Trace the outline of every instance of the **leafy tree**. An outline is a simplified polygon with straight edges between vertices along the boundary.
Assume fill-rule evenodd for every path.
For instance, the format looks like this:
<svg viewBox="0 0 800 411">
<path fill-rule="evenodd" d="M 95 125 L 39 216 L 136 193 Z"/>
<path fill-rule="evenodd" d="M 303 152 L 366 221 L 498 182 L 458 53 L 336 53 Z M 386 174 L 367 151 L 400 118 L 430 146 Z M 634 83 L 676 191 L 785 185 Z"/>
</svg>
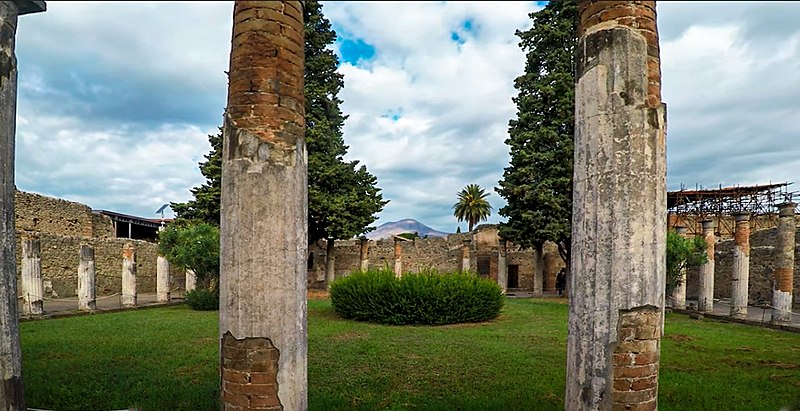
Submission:
<svg viewBox="0 0 800 411">
<path fill-rule="evenodd" d="M 683 237 L 673 230 L 668 230 L 667 234 L 666 257 L 666 292 L 670 293 L 681 284 L 682 271 L 687 268 L 700 266 L 708 261 L 706 250 L 707 245 L 705 241 L 702 237 L 694 237 L 690 239 Z"/>
<path fill-rule="evenodd" d="M 222 128 L 219 133 L 208 136 L 211 147 L 211 151 L 203 157 L 207 160 L 199 163 L 200 170 L 207 182 L 190 190 L 195 198 L 185 203 L 170 202 L 170 206 L 180 219 L 189 220 L 197 220 L 218 226 L 220 219 L 220 204 L 221 184 L 222 162 L 221 158 L 222 150 Z"/>
<path fill-rule="evenodd" d="M 172 264 L 185 269 L 194 270 L 198 283 L 207 289 L 215 289 L 219 276 L 219 227 L 205 222 L 189 222 L 181 224 L 170 224 L 158 233 L 158 250 Z"/>
<path fill-rule="evenodd" d="M 511 160 L 496 191 L 508 201 L 498 212 L 508 220 L 499 226 L 500 236 L 524 248 L 540 248 L 545 241 L 555 242 L 563 259 L 569 266 L 571 237 L 572 187 L 574 136 L 574 54 L 577 43 L 577 9 L 575 1 L 551 1 L 541 10 L 529 15 L 533 20 L 533 27 L 526 31 L 517 31 L 516 35 L 521 38 L 520 46 L 527 54 L 525 73 L 514 81 L 518 94 L 513 100 L 517 106 L 517 117 L 509 122 L 509 137 L 505 142 L 510 148 Z"/>
<path fill-rule="evenodd" d="M 337 56 L 327 47 L 335 42 L 336 34 L 322 12 L 322 5 L 316 1 L 307 1 L 304 5 L 305 33 L 305 58 L 304 81 L 306 129 L 305 136 L 308 156 L 308 227 L 310 244 L 326 238 L 332 247 L 333 239 L 347 239 L 370 231 L 375 228 L 370 226 L 388 201 L 383 201 L 376 177 L 357 161 L 344 161 L 347 150 L 342 133 L 345 118 L 338 106 L 343 102 L 337 96 L 343 85 L 343 76 L 336 72 L 339 62 Z M 208 136 L 213 149 L 199 165 L 208 182 L 191 190 L 195 198 L 186 203 L 171 203 L 172 208 L 180 219 L 199 220 L 219 225 L 220 211 L 222 134 Z"/>
<path fill-rule="evenodd" d="M 485 198 L 489 195 L 478 184 L 469 184 L 458 193 L 458 202 L 453 205 L 454 214 L 459 221 L 468 221 L 468 231 L 472 232 L 474 225 L 481 221 L 485 221 L 491 213 L 492 207 Z"/>
</svg>

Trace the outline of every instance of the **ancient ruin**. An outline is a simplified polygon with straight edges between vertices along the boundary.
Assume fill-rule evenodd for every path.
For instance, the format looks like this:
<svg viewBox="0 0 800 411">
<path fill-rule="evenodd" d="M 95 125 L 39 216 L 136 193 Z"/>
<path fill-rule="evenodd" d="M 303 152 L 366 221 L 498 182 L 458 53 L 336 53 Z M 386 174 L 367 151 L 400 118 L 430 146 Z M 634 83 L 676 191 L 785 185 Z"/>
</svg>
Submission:
<svg viewBox="0 0 800 411">
<path fill-rule="evenodd" d="M 654 1 L 617 2 L 581 1 L 579 5 L 579 39 L 577 57 L 576 120 L 572 250 L 565 405 L 568 410 L 604 409 L 656 410 L 657 406 L 660 341 L 664 303 L 666 220 L 666 163 L 665 114 L 660 95 L 660 60 Z"/>
<path fill-rule="evenodd" d="M 304 133 L 304 96 L 303 92 L 304 32 L 302 4 L 298 1 L 277 2 L 237 1 L 234 6 L 232 44 L 230 59 L 228 99 L 223 131 L 224 147 L 222 174 L 220 249 L 220 338 L 221 400 L 223 409 L 270 409 L 303 410 L 307 408 L 306 331 L 307 170 Z"/>
</svg>

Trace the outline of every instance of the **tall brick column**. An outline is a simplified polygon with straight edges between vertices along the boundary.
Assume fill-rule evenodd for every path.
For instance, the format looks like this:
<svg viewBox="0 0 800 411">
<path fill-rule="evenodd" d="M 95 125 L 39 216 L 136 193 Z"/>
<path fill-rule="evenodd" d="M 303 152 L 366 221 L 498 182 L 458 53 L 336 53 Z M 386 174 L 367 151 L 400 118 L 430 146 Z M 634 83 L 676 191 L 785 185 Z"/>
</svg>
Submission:
<svg viewBox="0 0 800 411">
<path fill-rule="evenodd" d="M 15 39 L 18 15 L 45 11 L 45 1 L 1 1 L 0 7 L 0 56 L 3 63 L 0 67 L 0 410 L 17 411 L 26 409 L 24 398 L 22 376 L 22 361 L 19 337 L 17 297 L 15 220 L 14 205 L 14 148 L 16 117 L 17 73 L 15 51 Z"/>
<path fill-rule="evenodd" d="M 227 108 L 224 121 L 220 237 L 221 266 L 220 289 L 221 398 L 223 410 L 278 409 L 304 411 L 307 407 L 307 269 L 307 167 L 306 160 L 303 77 L 304 73 L 304 30 L 302 4 L 297 1 L 237 1 L 234 5 Z"/>
<path fill-rule="evenodd" d="M 78 280 L 78 309 L 88 311 L 96 309 L 96 280 L 95 257 L 94 249 L 90 244 L 81 243 L 79 251 Z"/>
<path fill-rule="evenodd" d="M 714 220 L 701 220 L 703 235 L 706 244 L 707 262 L 699 268 L 698 307 L 698 311 L 710 313 L 713 312 L 714 282 L 715 268 L 715 261 L 714 261 L 716 237 L 714 231 L 716 226 Z"/>
<path fill-rule="evenodd" d="M 736 318 L 746 318 L 747 314 L 749 283 L 750 247 L 749 241 L 750 233 L 750 213 L 746 212 L 734 214 L 735 222 L 734 234 L 735 242 L 732 275 L 730 316 Z"/>
<path fill-rule="evenodd" d="M 681 283 L 675 287 L 672 294 L 673 307 L 679 309 L 686 309 L 686 269 L 685 267 L 681 269 L 679 281 Z M 686 239 L 687 231 L 687 227 L 681 226 L 676 226 L 675 229 L 678 235 Z"/>
<path fill-rule="evenodd" d="M 43 314 L 43 295 L 44 297 L 42 278 L 41 255 L 41 243 L 39 237 L 31 234 L 22 235 L 22 243 L 21 274 L 23 305 L 22 309 L 24 314 L 31 315 L 39 315 Z"/>
<path fill-rule="evenodd" d="M 471 263 L 470 265 L 471 259 L 470 251 L 471 243 L 471 239 L 464 239 L 462 245 L 462 257 L 461 272 L 468 272 L 470 269 Z"/>
<path fill-rule="evenodd" d="M 572 241 L 565 405 L 567 410 L 655 410 L 657 406 L 660 338 L 665 289 L 666 209 L 666 167 L 665 114 L 660 95 L 660 68 L 655 1 L 585 1 L 578 3 L 579 19 L 576 78 L 576 121 Z"/>
<path fill-rule="evenodd" d="M 508 280 L 508 274 L 507 251 L 507 240 L 501 239 L 500 242 L 498 256 L 498 278 L 497 276 L 498 284 L 504 294 L 507 290 Z"/>
<path fill-rule="evenodd" d="M 778 242 L 775 252 L 775 261 L 772 322 L 778 324 L 791 322 L 792 316 L 791 312 L 793 296 L 793 289 L 795 242 L 796 229 L 795 210 L 796 204 L 792 202 L 787 202 L 779 205 Z"/>
<path fill-rule="evenodd" d="M 366 237 L 360 238 L 360 272 L 364 272 L 368 271 L 369 267 L 369 241 Z"/>
<path fill-rule="evenodd" d="M 123 307 L 132 307 L 137 305 L 137 291 L 136 286 L 137 282 L 136 251 L 136 246 L 132 243 L 129 242 L 124 244 L 122 254 L 122 280 L 121 303 Z"/>
<path fill-rule="evenodd" d="M 402 265 L 402 246 L 400 241 L 396 236 L 394 239 L 394 273 L 397 278 L 401 277 L 403 268 Z"/>
</svg>

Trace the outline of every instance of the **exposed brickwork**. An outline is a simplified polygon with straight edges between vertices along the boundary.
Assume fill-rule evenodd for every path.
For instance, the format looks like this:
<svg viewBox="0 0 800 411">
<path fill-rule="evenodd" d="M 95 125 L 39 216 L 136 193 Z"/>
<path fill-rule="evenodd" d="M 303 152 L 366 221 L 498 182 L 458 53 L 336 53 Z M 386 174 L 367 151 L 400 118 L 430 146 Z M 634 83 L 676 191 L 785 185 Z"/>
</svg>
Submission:
<svg viewBox="0 0 800 411">
<path fill-rule="evenodd" d="M 278 386 L 277 379 L 279 352 L 268 338 L 246 338 L 238 340 L 228 332 L 222 336 L 221 362 L 222 398 L 225 410 L 282 410 L 283 407 L 278 396 Z"/>
<path fill-rule="evenodd" d="M 656 23 L 656 10 L 655 1 L 606 1 L 592 0 L 578 2 L 580 20 L 578 37 L 582 37 L 586 31 L 590 31 L 594 27 L 602 24 L 610 27 L 614 25 L 626 26 L 635 29 L 645 40 L 648 46 L 648 91 L 647 106 L 653 108 L 661 107 L 661 82 L 658 35 Z"/>
<path fill-rule="evenodd" d="M 647 306 L 620 312 L 618 329 L 618 341 L 613 354 L 612 410 L 655 410 L 657 406 L 657 396 L 659 361 L 659 353 L 661 326 L 661 314 L 659 309 Z"/>
<path fill-rule="evenodd" d="M 15 191 L 15 219 L 16 229 L 20 231 L 29 231 L 42 232 L 65 236 L 94 237 L 114 237 L 113 224 L 109 217 L 101 214 L 93 213 L 90 207 L 83 204 L 27 192 Z"/>
<path fill-rule="evenodd" d="M 740 248 L 744 255 L 749 256 L 750 254 L 750 225 L 749 220 L 744 220 L 740 221 L 736 221 L 736 227 L 734 235 L 735 245 Z"/>
</svg>

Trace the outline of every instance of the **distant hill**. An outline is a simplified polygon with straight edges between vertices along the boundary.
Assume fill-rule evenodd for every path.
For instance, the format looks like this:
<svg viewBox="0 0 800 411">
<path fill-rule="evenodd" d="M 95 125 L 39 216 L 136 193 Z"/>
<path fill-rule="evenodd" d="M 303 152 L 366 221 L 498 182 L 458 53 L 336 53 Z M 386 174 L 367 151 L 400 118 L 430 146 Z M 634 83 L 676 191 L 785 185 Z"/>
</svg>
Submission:
<svg viewBox="0 0 800 411">
<path fill-rule="evenodd" d="M 420 237 L 425 237 L 426 235 L 430 237 L 445 237 L 450 233 L 447 233 L 435 230 L 413 219 L 405 219 L 395 222 L 388 222 L 379 226 L 373 231 L 366 234 L 366 237 L 371 240 L 376 240 L 384 238 L 390 238 L 394 235 L 411 232 L 410 233 L 417 232 Z"/>
</svg>

